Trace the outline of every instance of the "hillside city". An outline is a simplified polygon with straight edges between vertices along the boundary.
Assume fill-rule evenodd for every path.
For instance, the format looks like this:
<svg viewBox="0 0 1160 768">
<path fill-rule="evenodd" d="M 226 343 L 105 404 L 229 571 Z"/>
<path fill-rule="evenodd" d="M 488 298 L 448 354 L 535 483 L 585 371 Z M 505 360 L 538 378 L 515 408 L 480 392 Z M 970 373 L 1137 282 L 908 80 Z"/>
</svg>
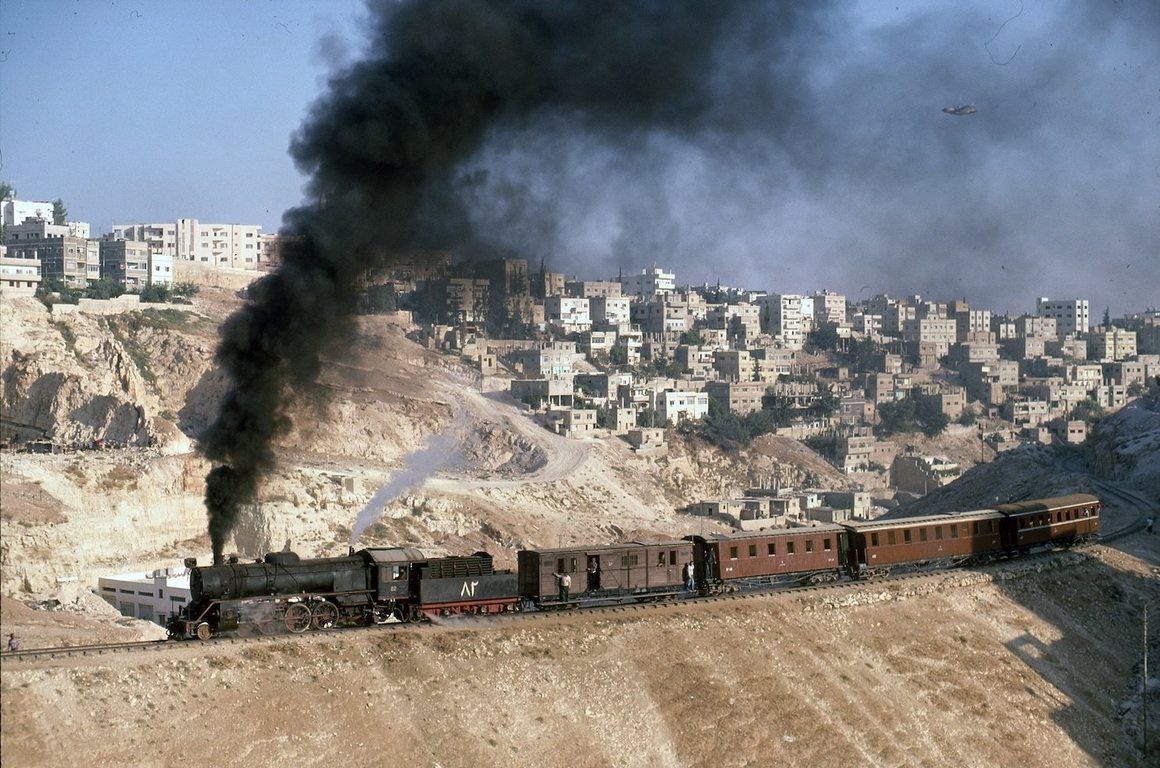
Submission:
<svg viewBox="0 0 1160 768">
<path fill-rule="evenodd" d="M 586 279 L 514 258 L 456 263 L 449 252 L 398 258 L 365 292 L 360 312 L 401 314 L 416 323 L 416 338 L 429 348 L 463 357 L 483 377 L 502 386 L 547 428 L 565 437 L 620 436 L 641 452 L 663 447 L 667 428 L 733 448 L 766 433 L 803 440 L 855 481 L 882 474 L 898 500 L 914 499 L 957 478 L 963 470 L 953 459 L 900 449 L 889 435 L 914 433 L 933 438 L 950 429 L 977 431 L 980 456 L 1026 443 L 1083 443 L 1090 424 L 1143 394 L 1160 373 L 1160 311 L 1153 309 L 1116 318 L 1091 319 L 1088 299 L 1041 298 L 1022 316 L 1000 315 L 967 300 L 879 294 L 856 300 L 827 289 L 808 294 L 710 285 L 679 285 L 677 275 L 656 264 L 606 279 Z M 4 245 L 0 246 L 0 283 L 6 296 L 35 295 L 52 304 L 100 301 L 120 295 L 150 301 L 178 298 L 201 285 L 244 285 L 278 264 L 278 235 L 263 234 L 257 225 L 209 224 L 187 217 L 175 222 L 116 224 L 105 237 L 91 238 L 89 224 L 69 221 L 62 203 L 3 200 Z M 829 522 L 871 514 L 869 493 L 796 493 L 783 489 L 755 489 L 739 499 L 707 500 L 686 511 L 729 519 L 742 528 L 815 520 Z"/>
</svg>

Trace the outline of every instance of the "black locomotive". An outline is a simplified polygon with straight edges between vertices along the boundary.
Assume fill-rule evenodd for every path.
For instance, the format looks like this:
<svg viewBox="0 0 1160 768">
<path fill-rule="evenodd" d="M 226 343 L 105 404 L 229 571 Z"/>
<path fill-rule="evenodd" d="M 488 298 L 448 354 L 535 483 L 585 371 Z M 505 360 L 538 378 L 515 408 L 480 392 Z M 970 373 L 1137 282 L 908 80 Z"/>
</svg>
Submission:
<svg viewBox="0 0 1160 768">
<path fill-rule="evenodd" d="M 170 637 L 207 639 L 219 633 L 299 633 L 315 628 L 420 620 L 425 616 L 464 613 L 494 613 L 515 608 L 516 576 L 512 571 L 495 571 L 489 553 L 427 559 L 416 549 L 378 548 L 353 552 L 345 557 L 302 560 L 293 552 L 270 553 L 261 561 L 249 563 L 234 562 L 191 569 L 189 605 L 169 622 Z"/>
</svg>

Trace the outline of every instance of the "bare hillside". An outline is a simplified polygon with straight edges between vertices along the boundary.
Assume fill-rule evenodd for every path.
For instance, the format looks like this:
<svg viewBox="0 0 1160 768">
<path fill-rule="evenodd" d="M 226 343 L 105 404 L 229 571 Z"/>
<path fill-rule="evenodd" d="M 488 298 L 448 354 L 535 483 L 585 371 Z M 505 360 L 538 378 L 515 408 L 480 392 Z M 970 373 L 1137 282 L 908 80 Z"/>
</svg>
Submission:
<svg viewBox="0 0 1160 768">
<path fill-rule="evenodd" d="M 1140 603 L 1156 597 L 1157 543 L 1138 534 L 1125 552 L 1102 548 L 1040 564 L 1012 565 L 800 597 L 788 595 L 594 616 L 548 616 L 511 622 L 453 624 L 425 629 L 206 647 L 196 644 L 141 657 L 5 664 L 2 688 L 4 760 L 22 766 L 61 765 L 80 753 L 95 765 L 168 765 L 194 754 L 205 764 L 384 765 L 698 766 L 789 765 L 826 768 L 838 765 L 948 766 L 1144 766 L 1137 742 Z"/>
</svg>

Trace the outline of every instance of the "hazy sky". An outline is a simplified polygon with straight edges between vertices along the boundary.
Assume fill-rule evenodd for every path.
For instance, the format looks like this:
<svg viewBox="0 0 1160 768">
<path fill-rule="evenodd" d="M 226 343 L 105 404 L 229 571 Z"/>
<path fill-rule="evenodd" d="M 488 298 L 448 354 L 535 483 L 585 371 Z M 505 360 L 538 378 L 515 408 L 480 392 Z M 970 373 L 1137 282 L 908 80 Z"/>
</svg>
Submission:
<svg viewBox="0 0 1160 768">
<path fill-rule="evenodd" d="M 561 111 L 495 125 L 481 151 L 464 166 L 458 191 L 469 212 L 477 248 L 547 259 L 554 269 L 595 277 L 656 262 L 676 270 L 680 281 L 714 280 L 789 293 L 833 287 L 855 298 L 882 291 L 968 299 L 998 310 L 1031 311 L 1036 295 L 1088 297 L 1095 317 L 1109 304 L 1115 314 L 1160 304 L 1160 4 L 1154 0 L 906 2 L 822 3 L 788 35 L 769 33 L 778 19 L 754 2 L 753 24 L 737 24 L 704 76 L 716 96 L 696 124 L 595 132 Z M 162 221 L 184 216 L 277 228 L 283 210 L 302 201 L 304 181 L 286 152 L 290 140 L 333 69 L 359 57 L 364 16 L 360 2 L 3 2 L 0 9 L 0 178 L 13 184 L 22 198 L 66 200 L 72 216 L 105 230 L 115 221 Z M 978 112 L 965 118 L 943 114 L 942 107 L 973 102 Z"/>
</svg>

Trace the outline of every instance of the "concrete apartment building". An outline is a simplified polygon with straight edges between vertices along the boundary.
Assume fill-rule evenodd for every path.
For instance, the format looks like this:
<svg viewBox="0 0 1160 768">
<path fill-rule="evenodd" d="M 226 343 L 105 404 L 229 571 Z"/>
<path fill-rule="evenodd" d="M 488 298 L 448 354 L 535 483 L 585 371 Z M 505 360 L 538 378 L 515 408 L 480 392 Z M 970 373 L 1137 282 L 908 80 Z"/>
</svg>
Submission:
<svg viewBox="0 0 1160 768">
<path fill-rule="evenodd" d="M 738 382 L 745 381 L 751 381 L 753 377 L 754 366 L 749 350 L 719 350 L 713 352 L 713 365 L 722 380 Z"/>
<path fill-rule="evenodd" d="M 566 295 L 570 297 L 591 299 L 599 297 L 604 298 L 614 298 L 622 296 L 622 287 L 620 282 L 614 281 L 574 281 L 565 281 L 564 290 Z"/>
<path fill-rule="evenodd" d="M 1087 350 L 1089 359 L 1108 361 L 1122 361 L 1137 355 L 1137 332 L 1115 327 L 1103 329 L 1099 329 L 1088 334 L 1087 341 Z"/>
<path fill-rule="evenodd" d="M 709 401 L 709 395 L 703 391 L 679 391 L 667 390 L 657 394 L 656 401 L 656 409 L 660 418 L 676 424 L 685 419 L 699 420 L 704 418 L 708 413 Z"/>
<path fill-rule="evenodd" d="M 590 330 L 592 325 L 589 302 L 588 298 L 560 297 L 548 297 L 544 302 L 545 322 L 549 325 L 557 328 L 566 333 L 576 333 Z"/>
<path fill-rule="evenodd" d="M 46 201 L 28 201 L 11 198 L 0 202 L 0 218 L 5 228 L 24 223 L 28 219 L 40 219 L 46 222 L 52 222 L 54 218 L 54 203 Z"/>
<path fill-rule="evenodd" d="M 253 270 L 266 267 L 268 260 L 266 249 L 270 247 L 270 240 L 262 238 L 261 227 L 257 225 L 204 223 L 194 218 L 180 218 L 176 222 L 154 223 L 114 224 L 111 235 L 128 240 L 144 241 L 158 254 L 169 257 L 173 262 L 192 262 L 212 267 Z"/>
<path fill-rule="evenodd" d="M 963 388 L 952 386 L 942 386 L 935 384 L 925 384 L 912 388 L 911 395 L 916 402 L 931 404 L 952 421 L 960 418 L 967 404 L 966 393 Z"/>
<path fill-rule="evenodd" d="M 0 294 L 6 297 L 33 296 L 39 287 L 41 280 L 41 264 L 38 256 L 34 255 L 26 258 L 22 255 L 18 257 L 9 255 L 7 246 L 0 244 Z"/>
<path fill-rule="evenodd" d="M 1015 337 L 1039 337 L 1053 339 L 1059 337 L 1059 321 L 1054 317 L 1046 317 L 1034 315 L 1023 315 L 1014 320 Z"/>
<path fill-rule="evenodd" d="M 952 316 L 956 323 L 957 341 L 962 342 L 970 340 L 982 340 L 976 334 L 991 334 L 992 314 L 990 310 L 953 306 Z"/>
<path fill-rule="evenodd" d="M 731 412 L 740 415 L 752 413 L 762 409 L 762 401 L 765 391 L 765 385 L 760 382 L 719 382 L 711 381 L 706 383 L 705 390 L 710 400 Z"/>
<path fill-rule="evenodd" d="M 1138 354 L 1160 354 L 1160 310 L 1151 309 L 1141 313 L 1136 313 L 1116 321 L 1117 325 L 1137 333 L 1137 348 Z"/>
<path fill-rule="evenodd" d="M 535 349 L 519 351 L 516 356 L 523 366 L 524 375 L 528 378 L 547 378 L 572 377 L 574 364 L 584 356 L 576 350 L 576 343 L 559 341 L 540 344 Z"/>
<path fill-rule="evenodd" d="M 73 286 L 82 287 L 100 278 L 99 244 L 95 241 L 72 235 L 68 225 L 53 225 L 42 219 L 31 219 L 5 228 L 5 243 L 9 260 L 40 261 L 40 275 L 42 280 L 61 279 Z"/>
<path fill-rule="evenodd" d="M 1089 331 L 1089 302 L 1085 299 L 1068 299 L 1062 300 L 1043 297 L 1038 299 L 1036 314 L 1043 317 L 1056 319 L 1057 323 L 1057 334 L 1061 336 L 1068 333 L 1085 334 Z"/>
<path fill-rule="evenodd" d="M 957 342 L 957 324 L 954 318 L 940 317 L 913 318 L 904 321 L 902 334 L 903 340 L 913 360 L 924 366 L 937 365 L 938 359 L 948 354 L 950 345 Z"/>
<path fill-rule="evenodd" d="M 812 313 L 815 327 L 825 324 L 841 325 L 846 323 L 846 296 L 828 290 L 824 290 L 812 296 L 813 302 Z"/>
<path fill-rule="evenodd" d="M 128 290 L 137 291 L 148 286 L 151 278 L 150 248 L 145 242 L 128 240 L 107 236 L 99 241 L 100 273 L 102 277 L 117 282 Z M 167 282 L 172 282 L 172 266 L 169 273 Z"/>
<path fill-rule="evenodd" d="M 689 330 L 691 325 L 687 302 L 669 295 L 658 295 L 649 299 L 632 302 L 630 307 L 632 323 L 639 326 L 642 332 L 647 334 L 662 335 L 668 333 L 679 334 Z"/>
<path fill-rule="evenodd" d="M 669 273 L 654 264 L 650 269 L 642 269 L 640 273 L 621 277 L 619 281 L 624 295 L 637 297 L 642 299 L 675 292 L 675 273 Z"/>
<path fill-rule="evenodd" d="M 958 464 L 942 458 L 918 455 L 910 451 L 896 456 L 890 467 L 890 482 L 897 490 L 921 496 L 952 482 L 960 476 L 962 471 Z"/>
<path fill-rule="evenodd" d="M 774 294 L 766 297 L 762 314 L 762 327 L 774 335 L 775 340 L 785 349 L 796 350 L 802 349 L 804 340 L 803 319 L 801 308 L 803 299 L 802 295 L 784 294 Z"/>
<path fill-rule="evenodd" d="M 713 368 L 714 362 L 714 349 L 706 345 L 702 346 L 679 345 L 674 352 L 674 361 L 683 373 L 697 377 L 708 377 Z"/>
<path fill-rule="evenodd" d="M 589 309 L 591 321 L 594 325 L 607 326 L 616 326 L 627 325 L 631 323 L 631 316 L 630 299 L 626 297 L 598 296 L 589 299 Z"/>
<path fill-rule="evenodd" d="M 451 323 L 486 323 L 490 306 L 490 282 L 486 279 L 462 278 L 451 278 L 438 283 L 436 294 L 442 293 L 442 301 L 436 304 L 444 307 L 444 318 Z"/>
</svg>

